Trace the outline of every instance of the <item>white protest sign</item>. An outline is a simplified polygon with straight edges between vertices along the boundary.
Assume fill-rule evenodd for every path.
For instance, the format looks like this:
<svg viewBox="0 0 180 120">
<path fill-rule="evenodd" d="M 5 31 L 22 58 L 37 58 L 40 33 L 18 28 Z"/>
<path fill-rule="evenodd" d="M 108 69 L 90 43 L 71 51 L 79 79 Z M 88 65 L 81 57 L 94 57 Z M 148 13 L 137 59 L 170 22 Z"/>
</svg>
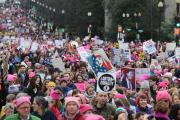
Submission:
<svg viewBox="0 0 180 120">
<path fill-rule="evenodd" d="M 158 50 L 156 50 L 154 42 L 151 40 L 147 40 L 149 41 L 143 42 L 143 49 L 145 52 L 146 50 L 148 54 L 152 54 L 156 52 Z"/>
<path fill-rule="evenodd" d="M 84 47 L 80 47 L 78 48 L 77 49 L 77 50 L 82 60 L 82 61 L 86 61 L 87 63 L 87 57 L 92 54 L 88 53 Z"/>
<path fill-rule="evenodd" d="M 62 40 L 55 40 L 55 45 L 58 47 L 59 46 L 63 47 L 64 45 L 64 41 Z"/>
<path fill-rule="evenodd" d="M 24 49 L 29 49 L 31 45 L 31 41 L 26 40 L 23 38 L 21 38 L 20 41 L 20 48 L 24 51 L 26 50 Z"/>
<path fill-rule="evenodd" d="M 176 58 L 180 58 L 180 47 L 176 48 L 175 52 Z"/>
<path fill-rule="evenodd" d="M 103 44 L 103 40 L 98 39 L 94 39 L 96 40 L 94 41 L 96 45 L 100 45 Z"/>
<path fill-rule="evenodd" d="M 151 59 L 151 63 L 150 67 L 153 66 L 157 69 L 160 70 L 162 70 L 161 65 L 159 64 L 157 59 Z"/>
<path fill-rule="evenodd" d="M 116 76 L 115 72 L 113 73 L 108 74 L 110 73 L 106 73 L 99 75 L 97 83 L 97 92 L 107 92 L 108 93 L 114 90 L 116 85 Z"/>
<path fill-rule="evenodd" d="M 121 66 L 122 66 L 125 61 L 129 61 L 131 56 L 131 52 L 130 49 L 113 49 L 113 64 L 115 64 Z"/>
<path fill-rule="evenodd" d="M 176 65 L 176 56 L 175 55 L 171 57 L 170 56 L 167 60 L 170 62 L 168 63 L 173 63 L 174 64 L 175 63 Z"/>
<path fill-rule="evenodd" d="M 58 68 L 62 71 L 65 72 L 65 68 L 64 63 L 60 57 L 58 58 L 54 58 L 51 60 L 52 64 L 54 67 L 54 68 Z"/>
<path fill-rule="evenodd" d="M 176 47 L 176 43 L 172 43 L 174 42 L 170 43 L 166 43 L 166 51 L 174 51 Z"/>
<path fill-rule="evenodd" d="M 149 74 L 150 76 L 150 68 L 136 68 L 135 71 L 135 77 L 136 81 L 139 81 L 142 76 L 146 74 Z"/>
<path fill-rule="evenodd" d="M 123 49 L 123 56 L 125 61 L 129 61 L 131 56 L 131 52 L 130 49 Z"/>
<path fill-rule="evenodd" d="M 33 42 L 31 46 L 31 51 L 34 52 L 38 49 L 39 45 L 37 42 Z"/>
</svg>

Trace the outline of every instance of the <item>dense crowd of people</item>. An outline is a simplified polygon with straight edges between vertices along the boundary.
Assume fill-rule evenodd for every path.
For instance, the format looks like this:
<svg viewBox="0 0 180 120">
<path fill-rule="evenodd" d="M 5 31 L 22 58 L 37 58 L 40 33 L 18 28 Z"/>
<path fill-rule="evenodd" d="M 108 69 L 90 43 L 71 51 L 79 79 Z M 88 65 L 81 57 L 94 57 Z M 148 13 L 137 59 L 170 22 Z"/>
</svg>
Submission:
<svg viewBox="0 0 180 120">
<path fill-rule="evenodd" d="M 1 56 L 0 65 L 0 107 L 1 111 L 0 116 L 0 120 L 84 120 L 180 120 L 180 60 L 177 58 L 172 64 L 167 58 L 175 55 L 175 51 L 166 52 L 166 42 L 162 43 L 159 42 L 155 43 L 157 53 L 149 54 L 143 50 L 143 43 L 139 40 L 129 43 L 128 47 L 131 51 L 130 60 L 122 61 L 123 65 L 113 64 L 113 66 L 116 72 L 116 88 L 109 92 L 101 92 L 97 91 L 97 84 L 98 78 L 94 72 L 90 67 L 87 61 L 82 59 L 77 49 L 79 47 L 83 47 L 90 53 L 100 48 L 104 50 L 110 61 L 113 61 L 113 49 L 120 48 L 120 46 L 109 41 L 106 41 L 101 44 L 97 44 L 94 39 L 89 38 L 81 39 L 78 36 L 75 40 L 71 40 L 67 35 L 65 39 L 60 40 L 60 44 L 57 44 L 56 40 L 61 39 L 56 32 L 52 32 L 50 27 L 46 24 L 37 24 L 31 17 L 33 13 L 27 15 L 26 11 L 17 6 L 10 5 L 9 7 L 1 7 L 0 10 L 0 58 Z M 121 68 L 129 68 L 133 69 L 138 68 L 149 68 L 150 72 L 141 76 L 138 76 L 139 80 L 136 81 L 134 87 L 127 82 L 123 82 L 123 76 Z M 164 57 L 159 61 L 158 65 L 151 65 L 153 59 L 157 59 L 160 54 Z M 61 67 L 57 66 L 58 62 L 59 58 L 61 59 Z M 130 80 L 131 76 L 130 72 L 125 78 Z M 83 85 L 86 87 L 80 90 L 79 84 Z M 58 59 L 55 63 L 51 61 L 57 58 Z"/>
</svg>

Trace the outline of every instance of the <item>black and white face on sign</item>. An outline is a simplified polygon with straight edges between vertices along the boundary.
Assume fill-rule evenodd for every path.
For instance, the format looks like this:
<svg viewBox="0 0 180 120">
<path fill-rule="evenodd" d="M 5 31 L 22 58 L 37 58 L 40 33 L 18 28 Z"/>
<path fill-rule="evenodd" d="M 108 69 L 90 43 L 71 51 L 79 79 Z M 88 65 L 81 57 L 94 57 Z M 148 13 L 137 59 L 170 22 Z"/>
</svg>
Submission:
<svg viewBox="0 0 180 120">
<path fill-rule="evenodd" d="M 110 74 L 105 74 L 101 76 L 98 81 L 98 86 L 100 90 L 105 92 L 109 92 L 113 90 L 115 86 L 115 78 Z"/>
</svg>

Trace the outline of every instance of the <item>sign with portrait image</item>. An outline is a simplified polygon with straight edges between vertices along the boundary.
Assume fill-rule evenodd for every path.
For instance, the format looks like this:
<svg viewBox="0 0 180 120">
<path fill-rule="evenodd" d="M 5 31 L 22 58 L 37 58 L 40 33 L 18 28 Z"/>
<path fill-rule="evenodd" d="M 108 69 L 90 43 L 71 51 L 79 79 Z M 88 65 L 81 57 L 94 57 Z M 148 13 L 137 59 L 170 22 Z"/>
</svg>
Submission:
<svg viewBox="0 0 180 120">
<path fill-rule="evenodd" d="M 97 86 L 97 92 L 107 92 L 108 93 L 115 89 L 116 81 L 115 73 L 112 74 L 106 73 L 104 74 L 103 74 L 98 77 Z"/>
</svg>

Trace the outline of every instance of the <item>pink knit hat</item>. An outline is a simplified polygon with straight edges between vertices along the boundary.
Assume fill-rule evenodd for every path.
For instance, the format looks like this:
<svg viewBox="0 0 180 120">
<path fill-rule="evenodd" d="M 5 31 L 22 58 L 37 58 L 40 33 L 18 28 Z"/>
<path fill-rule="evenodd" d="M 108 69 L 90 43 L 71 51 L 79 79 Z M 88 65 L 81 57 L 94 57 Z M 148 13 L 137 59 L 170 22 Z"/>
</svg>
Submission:
<svg viewBox="0 0 180 120">
<path fill-rule="evenodd" d="M 168 101 L 172 102 L 172 98 L 169 93 L 165 90 L 163 91 L 158 91 L 156 97 L 156 102 L 158 102 L 162 100 L 170 100 Z"/>
<path fill-rule="evenodd" d="M 78 106 L 79 108 L 80 106 L 79 99 L 76 97 L 66 97 L 65 100 L 65 109 L 67 105 L 69 102 L 75 102 Z"/>
<path fill-rule="evenodd" d="M 125 95 L 118 93 L 120 94 L 117 94 L 113 97 L 116 99 L 122 99 L 126 98 Z"/>
<path fill-rule="evenodd" d="M 83 94 L 77 94 L 76 97 L 79 97 L 82 102 L 82 104 L 86 104 L 89 103 L 89 99 Z"/>
<path fill-rule="evenodd" d="M 15 75 L 9 74 L 8 73 L 7 80 L 8 82 L 12 82 L 16 80 L 17 77 Z"/>
<path fill-rule="evenodd" d="M 30 100 L 30 96 L 22 96 L 20 97 L 15 100 L 15 103 L 16 107 L 17 107 L 22 104 L 24 103 L 28 103 L 31 104 Z"/>
<path fill-rule="evenodd" d="M 51 90 L 50 97 L 51 95 L 52 99 L 56 100 L 60 100 L 61 98 L 61 93 L 57 90 Z"/>
<path fill-rule="evenodd" d="M 102 116 L 94 114 L 90 114 L 85 116 L 85 120 L 105 120 Z"/>
<path fill-rule="evenodd" d="M 159 87 L 168 88 L 169 83 L 165 81 L 161 82 L 160 82 L 158 86 Z"/>
<path fill-rule="evenodd" d="M 93 107 L 91 105 L 87 104 L 81 104 L 80 107 L 80 114 L 83 114 L 88 111 L 93 111 Z"/>
<path fill-rule="evenodd" d="M 29 78 L 35 77 L 36 75 L 36 73 L 34 72 L 30 72 L 29 74 Z"/>
<path fill-rule="evenodd" d="M 150 75 L 148 74 L 144 74 L 144 75 L 140 77 L 140 81 L 148 80 L 150 77 Z"/>
</svg>

